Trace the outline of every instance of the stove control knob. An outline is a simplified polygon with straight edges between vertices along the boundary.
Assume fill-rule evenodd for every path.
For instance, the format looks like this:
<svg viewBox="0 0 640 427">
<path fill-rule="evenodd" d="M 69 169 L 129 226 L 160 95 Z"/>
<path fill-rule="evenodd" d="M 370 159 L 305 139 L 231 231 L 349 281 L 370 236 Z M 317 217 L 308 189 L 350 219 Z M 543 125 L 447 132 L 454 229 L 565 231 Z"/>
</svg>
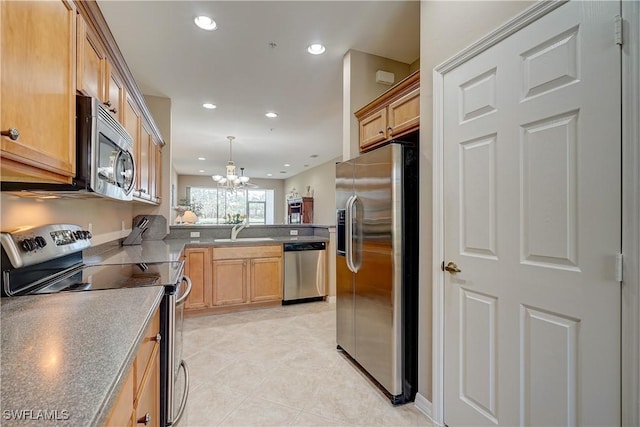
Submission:
<svg viewBox="0 0 640 427">
<path fill-rule="evenodd" d="M 25 239 L 20 242 L 21 249 L 22 248 L 25 252 L 30 252 L 36 249 L 37 248 L 36 243 L 34 239 Z"/>
<path fill-rule="evenodd" d="M 83 235 L 83 231 L 74 231 L 73 233 L 74 237 L 78 240 L 80 240 L 84 238 Z"/>
<path fill-rule="evenodd" d="M 41 236 L 38 236 L 34 238 L 35 242 L 35 243 L 38 248 L 44 248 L 47 244 L 45 239 Z"/>
<path fill-rule="evenodd" d="M 92 237 L 92 236 L 91 232 L 87 231 L 83 231 L 83 232 L 85 239 L 91 239 Z"/>
</svg>

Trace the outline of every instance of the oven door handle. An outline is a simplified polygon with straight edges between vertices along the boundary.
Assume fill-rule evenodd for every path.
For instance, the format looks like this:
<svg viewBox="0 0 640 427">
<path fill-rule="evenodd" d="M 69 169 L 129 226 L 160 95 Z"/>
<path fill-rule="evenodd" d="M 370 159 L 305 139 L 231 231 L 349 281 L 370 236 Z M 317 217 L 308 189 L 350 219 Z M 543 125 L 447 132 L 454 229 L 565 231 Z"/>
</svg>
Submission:
<svg viewBox="0 0 640 427">
<path fill-rule="evenodd" d="M 186 406 L 189 390 L 189 382 L 190 384 L 189 371 L 186 363 L 183 359 L 180 364 L 180 368 L 182 368 L 184 372 L 185 378 L 184 386 L 184 390 L 178 412 L 175 417 L 171 422 L 170 425 L 176 425 L 181 418 L 184 412 Z"/>
<path fill-rule="evenodd" d="M 182 277 L 182 281 L 186 281 L 187 283 L 187 289 L 185 293 L 176 301 L 176 307 L 179 306 L 184 303 L 184 302 L 188 297 L 190 293 L 192 288 L 192 284 L 191 279 L 187 276 L 186 275 Z"/>
</svg>

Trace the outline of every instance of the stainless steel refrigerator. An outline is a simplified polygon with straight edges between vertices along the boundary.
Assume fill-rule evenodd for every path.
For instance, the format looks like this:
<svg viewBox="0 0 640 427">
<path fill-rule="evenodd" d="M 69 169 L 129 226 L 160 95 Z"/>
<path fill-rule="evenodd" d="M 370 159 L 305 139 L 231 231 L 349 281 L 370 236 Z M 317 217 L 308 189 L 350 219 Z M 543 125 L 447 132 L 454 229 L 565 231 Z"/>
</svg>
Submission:
<svg viewBox="0 0 640 427">
<path fill-rule="evenodd" d="M 342 350 L 380 386 L 395 405 L 414 400 L 417 389 L 418 273 L 418 154 L 415 145 L 417 134 L 408 139 L 414 143 L 394 142 L 336 166 L 337 247 L 336 256 L 337 302 L 337 347 Z"/>
</svg>

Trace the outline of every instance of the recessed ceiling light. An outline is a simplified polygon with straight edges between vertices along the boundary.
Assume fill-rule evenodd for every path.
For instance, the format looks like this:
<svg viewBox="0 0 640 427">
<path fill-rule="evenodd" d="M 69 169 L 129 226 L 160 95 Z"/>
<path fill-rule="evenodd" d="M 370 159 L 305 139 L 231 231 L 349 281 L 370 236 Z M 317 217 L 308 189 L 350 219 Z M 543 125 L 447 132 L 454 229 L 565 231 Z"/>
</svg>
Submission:
<svg viewBox="0 0 640 427">
<path fill-rule="evenodd" d="M 203 161 L 207 159 L 203 157 L 198 157 L 198 161 L 199 160 Z"/>
<path fill-rule="evenodd" d="M 216 22 L 211 18 L 207 16 L 201 15 L 202 16 L 197 16 L 194 20 L 195 24 L 200 28 L 204 30 L 211 31 L 216 30 L 217 26 Z"/>
<path fill-rule="evenodd" d="M 319 43 L 315 43 L 308 46 L 307 51 L 311 54 L 315 55 L 319 55 L 325 52 L 325 46 Z"/>
<path fill-rule="evenodd" d="M 208 103 L 204 103 L 203 106 L 204 108 L 209 109 L 215 109 L 218 107 L 214 104 Z"/>
<path fill-rule="evenodd" d="M 274 118 L 278 117 L 278 114 L 274 112 L 269 112 L 265 113 L 265 116 L 269 118 Z"/>
<path fill-rule="evenodd" d="M 282 166 L 286 167 L 290 167 L 291 165 L 288 163 L 286 163 Z"/>
<path fill-rule="evenodd" d="M 200 173 L 204 173 L 206 171 L 204 170 L 199 170 Z"/>
<path fill-rule="evenodd" d="M 274 175 L 272 173 L 268 173 L 267 176 L 270 177 Z"/>
<path fill-rule="evenodd" d="M 280 171 L 281 174 L 285 174 L 288 172 L 286 171 Z"/>
</svg>

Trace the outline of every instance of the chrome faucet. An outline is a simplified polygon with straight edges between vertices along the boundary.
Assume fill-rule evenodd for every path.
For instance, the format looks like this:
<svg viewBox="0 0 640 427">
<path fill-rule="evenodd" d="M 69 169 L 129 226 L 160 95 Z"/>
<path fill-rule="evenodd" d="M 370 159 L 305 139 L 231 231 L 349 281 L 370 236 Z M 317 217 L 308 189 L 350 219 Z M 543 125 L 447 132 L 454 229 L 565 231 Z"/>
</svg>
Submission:
<svg viewBox="0 0 640 427">
<path fill-rule="evenodd" d="M 249 224 L 248 222 L 244 222 L 239 224 L 234 225 L 231 231 L 231 240 L 233 241 L 237 239 L 237 236 L 239 232 L 245 228 L 249 228 Z"/>
</svg>

